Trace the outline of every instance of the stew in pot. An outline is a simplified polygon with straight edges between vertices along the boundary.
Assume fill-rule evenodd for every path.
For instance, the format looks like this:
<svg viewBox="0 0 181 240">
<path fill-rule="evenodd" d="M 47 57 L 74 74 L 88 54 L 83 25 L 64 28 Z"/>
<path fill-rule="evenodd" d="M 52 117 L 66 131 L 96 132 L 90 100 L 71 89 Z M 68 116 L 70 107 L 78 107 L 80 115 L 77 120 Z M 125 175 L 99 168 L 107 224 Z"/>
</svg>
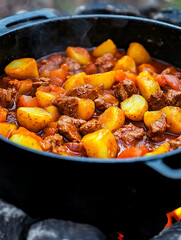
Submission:
<svg viewBox="0 0 181 240">
<path fill-rule="evenodd" d="M 181 146 L 181 71 L 172 66 L 152 58 L 141 43 L 131 42 L 127 50 L 118 49 L 113 40 L 109 39 L 92 49 L 68 46 L 65 53 L 57 53 L 38 60 L 31 58 L 16 59 L 8 64 L 5 68 L 5 75 L 1 77 L 0 88 L 0 134 L 15 143 L 38 150 L 62 155 L 101 158 L 121 158 L 149 156 L 175 150 Z"/>
</svg>

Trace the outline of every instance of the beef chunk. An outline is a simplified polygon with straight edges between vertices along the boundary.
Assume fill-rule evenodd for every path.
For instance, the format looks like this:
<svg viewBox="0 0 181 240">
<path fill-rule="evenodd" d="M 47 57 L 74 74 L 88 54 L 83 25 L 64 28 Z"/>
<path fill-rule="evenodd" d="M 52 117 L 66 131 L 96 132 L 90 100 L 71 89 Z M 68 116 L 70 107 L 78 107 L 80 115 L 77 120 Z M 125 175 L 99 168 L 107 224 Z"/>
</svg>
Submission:
<svg viewBox="0 0 181 240">
<path fill-rule="evenodd" d="M 177 91 L 175 90 L 169 89 L 166 95 L 167 99 L 169 105 L 172 106 L 181 107 L 181 91 Z"/>
<path fill-rule="evenodd" d="M 163 112 L 162 115 L 158 120 L 153 122 L 150 127 L 147 134 L 153 141 L 161 141 L 165 139 L 165 133 L 167 126 L 166 116 Z"/>
<path fill-rule="evenodd" d="M 44 138 L 44 140 L 51 144 L 51 149 L 55 149 L 58 145 L 59 146 L 63 145 L 63 137 L 59 134 L 53 134 L 55 135 L 51 135 Z"/>
<path fill-rule="evenodd" d="M 97 119 L 93 119 L 89 121 L 84 123 L 85 124 L 82 124 L 79 130 L 83 135 L 87 135 L 86 134 L 94 132 L 100 129 L 101 127 L 101 126 L 98 120 Z"/>
<path fill-rule="evenodd" d="M 165 94 L 164 95 L 163 91 L 159 90 L 161 91 L 157 91 L 156 93 L 151 94 L 150 98 L 148 100 L 149 105 L 149 109 L 155 111 L 155 110 L 159 110 L 166 106 L 167 104 L 167 98 Z"/>
<path fill-rule="evenodd" d="M 14 105 L 13 96 L 15 95 L 15 91 L 12 89 L 6 89 L 8 90 L 0 88 L 0 106 L 6 108 L 10 108 Z"/>
<path fill-rule="evenodd" d="M 181 134 L 179 137 L 173 140 L 171 140 L 169 141 L 170 145 L 170 148 L 176 150 L 174 149 L 181 148 Z"/>
<path fill-rule="evenodd" d="M 94 89 L 91 85 L 87 84 L 83 85 L 82 85 L 75 87 L 69 91 L 68 91 L 67 95 L 70 96 L 72 96 L 82 98 L 88 98 L 92 100 L 96 99 L 97 98 L 99 94 L 98 95 L 98 90 Z"/>
<path fill-rule="evenodd" d="M 173 67 L 169 67 L 163 70 L 161 74 L 164 75 L 173 75 L 179 78 L 181 78 L 181 72 L 176 69 L 176 68 L 172 66 Z"/>
<path fill-rule="evenodd" d="M 66 115 L 73 117 L 76 117 L 77 116 L 78 104 L 78 99 L 74 97 L 71 97 L 61 96 L 59 97 L 55 99 L 54 98 L 53 104 L 58 107 L 59 110 L 61 114 Z"/>
<path fill-rule="evenodd" d="M 110 70 L 114 67 L 115 61 L 114 57 L 112 53 L 106 53 L 102 56 L 97 58 L 95 62 L 96 67 L 97 67 L 99 72 L 102 73 L 106 72 Z"/>
<path fill-rule="evenodd" d="M 130 124 L 124 126 L 124 127 L 119 129 L 114 132 L 114 137 L 115 137 L 117 141 L 122 140 L 123 143 L 127 145 L 134 145 L 136 142 L 136 140 L 140 140 L 145 134 L 145 132 L 143 128 L 140 128 L 135 126 L 131 123 L 128 123 Z"/>
<path fill-rule="evenodd" d="M 64 58 L 63 63 L 67 65 L 69 70 L 69 71 L 74 72 L 78 71 L 79 69 L 80 71 L 80 64 L 74 59 L 69 57 L 65 57 L 67 58 Z"/>
<path fill-rule="evenodd" d="M 78 156 L 82 157 L 84 156 L 85 158 L 86 154 L 86 151 L 82 143 L 83 142 L 67 142 L 69 143 L 65 143 L 64 146 L 68 148 L 70 153 L 71 150 L 71 154 L 74 154 L 74 156 Z"/>
<path fill-rule="evenodd" d="M 117 107 L 119 106 L 119 102 L 113 95 L 109 94 L 104 94 L 106 95 L 101 95 L 96 99 L 94 101 L 96 108 L 99 111 L 103 111 L 112 106 L 116 106 Z"/>
<path fill-rule="evenodd" d="M 135 94 L 139 91 L 138 90 L 135 84 L 132 80 L 126 79 L 122 81 L 121 82 L 114 86 L 113 87 L 115 94 L 115 96 L 119 99 L 123 101 L 128 98 L 134 94 Z"/>
<path fill-rule="evenodd" d="M 44 77 L 38 77 L 36 78 L 35 78 L 33 83 L 33 87 L 37 87 L 36 88 L 40 86 L 48 86 L 50 82 L 50 78 Z"/>
<path fill-rule="evenodd" d="M 75 124 L 68 122 L 67 122 L 63 119 L 60 117 L 58 121 L 58 130 L 60 134 L 64 136 L 67 140 L 72 141 L 77 140 L 75 141 L 80 141 L 81 139 L 81 137 L 76 126 L 75 125 Z"/>
<path fill-rule="evenodd" d="M 83 124 L 87 122 L 86 121 L 81 119 L 78 119 L 64 115 L 63 115 L 59 118 L 62 120 L 67 123 L 73 124 L 77 127 L 78 127 Z"/>
</svg>

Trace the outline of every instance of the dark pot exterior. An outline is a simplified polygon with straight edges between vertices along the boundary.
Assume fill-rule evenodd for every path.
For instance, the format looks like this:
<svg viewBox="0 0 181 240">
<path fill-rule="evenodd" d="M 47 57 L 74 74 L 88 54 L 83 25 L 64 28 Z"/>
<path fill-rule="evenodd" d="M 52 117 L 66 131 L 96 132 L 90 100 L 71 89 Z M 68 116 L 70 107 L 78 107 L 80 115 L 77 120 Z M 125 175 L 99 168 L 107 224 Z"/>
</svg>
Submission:
<svg viewBox="0 0 181 240">
<path fill-rule="evenodd" d="M 152 218 L 156 214 L 164 214 L 178 207 L 181 194 L 181 177 L 179 163 L 181 154 L 180 150 L 170 153 L 150 158 L 119 160 L 114 159 L 108 160 L 77 158 L 60 156 L 26 149 L 1 138 L 0 143 L 1 152 L 0 165 L 0 196 L 20 207 L 31 216 L 45 218 L 49 217 L 74 220 L 72 221 L 89 223 L 97 226 L 104 231 L 110 231 L 107 229 L 116 229 L 129 223 L 130 217 L 135 224 L 144 221 L 146 217 Z M 152 56 L 168 62 L 181 68 L 181 28 L 158 22 L 135 17 L 95 15 L 91 16 L 79 16 L 40 20 L 34 23 L 7 29 L 7 24 L 0 36 L 0 58 L 1 66 L 0 70 L 2 74 L 4 68 L 12 59 L 26 57 L 33 57 L 37 59 L 52 53 L 64 51 L 68 45 L 90 48 L 99 44 L 110 37 L 119 48 L 127 48 L 130 42 L 141 42 L 148 50 Z M 171 169 L 171 177 L 164 173 L 164 167 L 160 174 L 148 165 L 157 161 L 158 159 Z M 174 177 L 174 169 L 178 170 L 178 176 Z"/>
</svg>

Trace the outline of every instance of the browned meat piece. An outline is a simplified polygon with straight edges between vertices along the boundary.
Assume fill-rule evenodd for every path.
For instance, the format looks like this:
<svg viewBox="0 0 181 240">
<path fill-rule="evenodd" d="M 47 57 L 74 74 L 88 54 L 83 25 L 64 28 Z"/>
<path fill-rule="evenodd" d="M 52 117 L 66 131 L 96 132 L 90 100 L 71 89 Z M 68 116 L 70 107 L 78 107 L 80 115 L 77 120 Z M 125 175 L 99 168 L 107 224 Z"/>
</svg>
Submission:
<svg viewBox="0 0 181 240">
<path fill-rule="evenodd" d="M 170 67 L 166 68 L 165 70 L 163 70 L 161 74 L 164 75 L 173 75 L 179 78 L 181 78 L 181 72 L 180 72 L 174 67 Z"/>
<path fill-rule="evenodd" d="M 169 89 L 166 95 L 167 99 L 169 105 L 172 106 L 181 107 L 181 91 L 177 91 L 175 90 Z"/>
<path fill-rule="evenodd" d="M 78 71 L 79 69 L 80 71 L 80 64 L 74 59 L 69 57 L 65 57 L 67 58 L 64 58 L 63 63 L 67 65 L 69 70 L 69 71 L 74 72 Z"/>
<path fill-rule="evenodd" d="M 165 138 L 165 133 L 167 126 L 166 116 L 163 112 L 161 118 L 157 119 L 159 120 L 153 122 L 150 127 L 147 133 L 147 134 L 152 140 L 157 142 L 159 141 L 163 141 Z"/>
<path fill-rule="evenodd" d="M 82 85 L 75 87 L 69 91 L 68 91 L 66 95 L 71 96 L 73 96 L 81 98 L 88 98 L 92 100 L 96 99 L 97 98 L 99 94 L 97 90 L 92 87 L 91 85 L 87 84 L 83 85 Z"/>
<path fill-rule="evenodd" d="M 65 136 L 66 139 L 70 141 L 74 141 L 75 140 L 79 142 L 81 139 L 81 137 L 76 126 L 74 125 L 76 124 L 70 123 L 65 121 L 60 117 L 58 121 L 58 130 L 61 135 Z"/>
<path fill-rule="evenodd" d="M 110 94 L 104 94 L 106 95 L 101 95 L 96 99 L 94 101 L 96 108 L 99 111 L 103 111 L 112 106 L 118 107 L 119 105 L 119 100 L 118 102 L 117 98 Z"/>
<path fill-rule="evenodd" d="M 86 151 L 82 143 L 83 142 L 67 142 L 69 143 L 65 143 L 64 146 L 68 148 L 71 152 L 72 154 L 73 152 L 74 156 L 82 156 L 80 157 L 86 156 Z"/>
<path fill-rule="evenodd" d="M 167 104 L 167 98 L 165 94 L 164 95 L 163 91 L 159 90 L 161 91 L 157 91 L 156 93 L 151 94 L 150 98 L 148 100 L 149 105 L 149 109 L 155 111 L 155 110 L 159 110 L 166 106 Z"/>
<path fill-rule="evenodd" d="M 102 73 L 109 71 L 114 67 L 115 61 L 114 57 L 112 53 L 106 53 L 102 56 L 97 58 L 95 62 L 96 67 L 97 67 L 99 72 Z"/>
<path fill-rule="evenodd" d="M 79 130 L 83 135 L 87 135 L 86 134 L 94 132 L 102 128 L 101 127 L 101 126 L 98 120 L 97 119 L 94 119 L 90 120 L 81 125 L 80 129 Z"/>
<path fill-rule="evenodd" d="M 66 115 L 73 117 L 76 117 L 77 116 L 78 104 L 78 99 L 74 97 L 71 97 L 61 96 L 59 97 L 54 99 L 53 104 L 58 107 L 59 110 L 61 114 Z"/>
<path fill-rule="evenodd" d="M 63 115 L 58 119 L 60 119 L 67 123 L 73 124 L 77 127 L 78 127 L 83 124 L 87 122 L 86 121 L 81 119 L 78 119 L 64 115 Z"/>
<path fill-rule="evenodd" d="M 13 98 L 15 95 L 15 90 L 13 89 L 6 89 L 8 90 L 0 88 L 0 106 L 6 108 L 11 108 L 14 104 Z"/>
<path fill-rule="evenodd" d="M 86 152 L 84 148 L 82 143 L 72 142 L 68 142 L 61 146 L 57 147 L 52 150 L 52 152 L 60 155 L 73 156 L 86 157 Z"/>
<path fill-rule="evenodd" d="M 44 141 L 46 141 L 51 144 L 51 148 L 52 150 L 55 149 L 55 148 L 60 146 L 63 145 L 64 141 L 63 143 L 63 137 L 59 134 L 53 134 L 55 135 L 51 135 L 44 138 Z"/>
<path fill-rule="evenodd" d="M 41 74 L 43 72 L 47 71 L 47 72 L 60 68 L 60 64 L 58 64 L 55 62 L 49 61 L 45 59 L 43 60 L 41 60 L 43 61 L 38 63 L 39 73 Z"/>
<path fill-rule="evenodd" d="M 178 148 L 181 148 L 181 134 L 179 137 L 173 140 L 171 140 L 169 141 L 170 145 L 170 148 L 174 150 Z"/>
<path fill-rule="evenodd" d="M 50 82 L 50 78 L 42 77 L 38 77 L 34 79 L 33 86 L 39 87 L 40 86 L 48 86 Z"/>
<path fill-rule="evenodd" d="M 135 126 L 131 123 L 128 123 L 130 124 L 124 126 L 124 127 L 119 129 L 114 132 L 114 137 L 115 137 L 117 141 L 122 140 L 123 143 L 129 146 L 132 145 L 133 145 L 145 135 L 145 132 L 143 128 L 140 128 Z"/>
<path fill-rule="evenodd" d="M 83 69 L 86 74 L 88 75 L 97 73 L 97 68 L 95 64 L 93 63 L 89 63 L 83 67 L 85 68 Z"/>
<path fill-rule="evenodd" d="M 122 81 L 121 82 L 114 86 L 113 87 L 115 94 L 115 96 L 119 99 L 123 101 L 128 98 L 134 94 L 138 93 L 138 90 L 135 84 L 132 80 L 126 79 Z"/>
</svg>

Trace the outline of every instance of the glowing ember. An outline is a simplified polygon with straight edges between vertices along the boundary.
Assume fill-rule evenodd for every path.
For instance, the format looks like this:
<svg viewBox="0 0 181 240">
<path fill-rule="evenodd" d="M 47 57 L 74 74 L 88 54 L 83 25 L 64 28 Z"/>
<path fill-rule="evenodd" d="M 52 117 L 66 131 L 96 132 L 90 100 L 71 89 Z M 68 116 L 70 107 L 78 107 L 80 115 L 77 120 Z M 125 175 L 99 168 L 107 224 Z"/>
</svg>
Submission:
<svg viewBox="0 0 181 240">
<path fill-rule="evenodd" d="M 179 208 L 178 208 L 171 212 L 167 213 L 168 222 L 167 223 L 165 227 L 165 228 L 170 226 L 176 222 L 180 220 L 181 220 L 181 207 Z"/>
<path fill-rule="evenodd" d="M 125 240 L 123 239 L 124 237 L 122 234 L 118 232 L 118 234 L 117 232 L 118 236 L 117 239 L 120 240 Z"/>
</svg>

